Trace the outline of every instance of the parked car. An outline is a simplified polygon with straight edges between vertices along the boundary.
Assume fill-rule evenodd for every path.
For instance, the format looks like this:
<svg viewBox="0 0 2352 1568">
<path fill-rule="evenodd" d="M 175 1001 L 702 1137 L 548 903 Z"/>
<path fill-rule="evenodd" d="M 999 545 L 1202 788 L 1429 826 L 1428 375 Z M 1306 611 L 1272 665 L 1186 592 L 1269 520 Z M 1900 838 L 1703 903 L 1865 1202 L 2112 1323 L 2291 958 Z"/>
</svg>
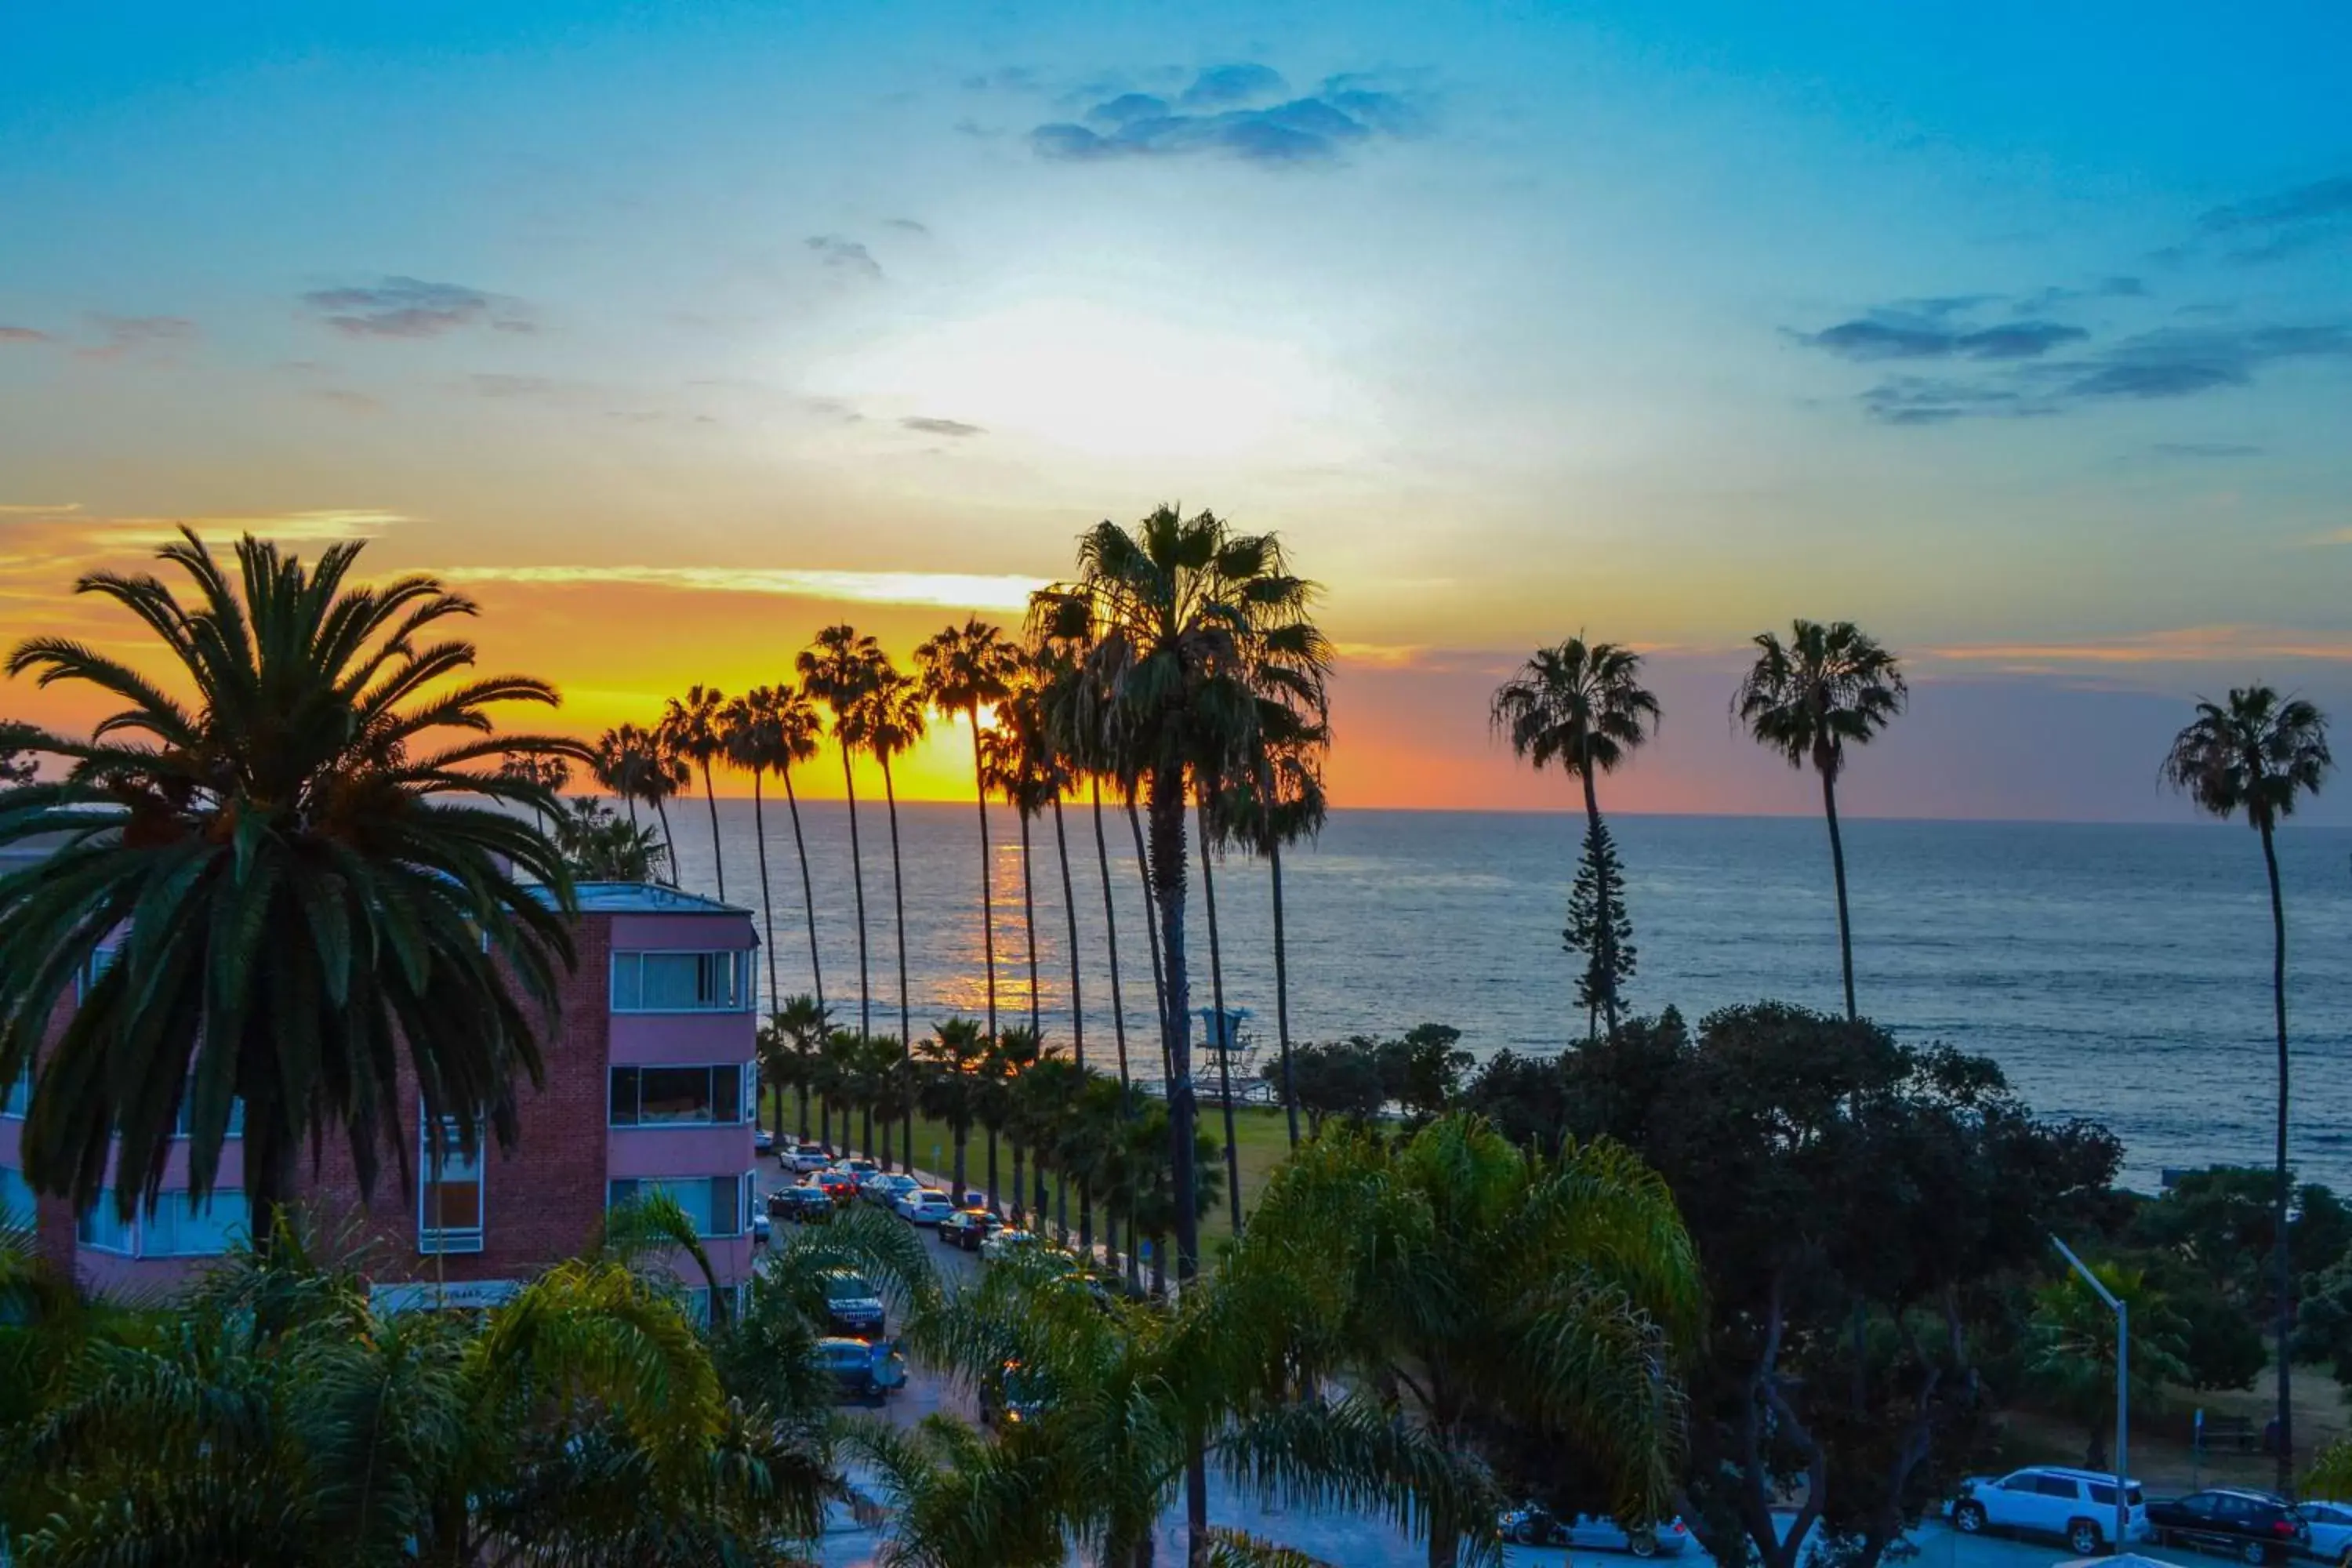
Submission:
<svg viewBox="0 0 2352 1568">
<path fill-rule="evenodd" d="M 845 1172 L 860 1185 L 869 1178 L 883 1173 L 878 1162 L 864 1157 L 850 1156 L 835 1159 L 832 1168 Z"/>
<path fill-rule="evenodd" d="M 2210 1489 L 2176 1499 L 2155 1500 L 2147 1509 L 2147 1519 L 2158 1543 L 2176 1543 L 2231 1552 L 2246 1563 L 2256 1564 L 2284 1561 L 2305 1551 L 2311 1532 L 2294 1506 L 2273 1494 L 2233 1489 Z"/>
<path fill-rule="evenodd" d="M 1008 1359 L 994 1374 L 983 1380 L 978 1391 L 979 1410 L 983 1424 L 991 1426 L 1011 1426 L 1034 1420 L 1046 1407 L 1046 1391 L 1041 1377 L 1017 1359 Z"/>
<path fill-rule="evenodd" d="M 767 1128 L 755 1129 L 755 1151 L 758 1154 L 764 1155 L 770 1153 L 775 1146 L 775 1140 L 772 1133 Z"/>
<path fill-rule="evenodd" d="M 772 1236 L 772 1219 L 770 1214 L 763 1210 L 756 1209 L 749 1215 L 750 1237 L 755 1244 L 762 1244 L 770 1240 Z"/>
<path fill-rule="evenodd" d="M 860 1194 L 868 1201 L 895 1211 L 898 1201 L 906 1194 L 919 1188 L 921 1184 L 916 1178 L 903 1173 L 877 1174 L 861 1184 Z"/>
<path fill-rule="evenodd" d="M 1963 1482 L 1950 1510 L 1955 1530 L 1969 1534 L 1993 1531 L 2057 1538 L 2079 1556 L 2095 1555 L 2113 1547 L 2116 1505 L 2114 1474 L 2056 1467 L 2031 1467 L 2000 1478 L 1974 1478 Z M 2146 1538 L 2151 1518 L 2139 1482 L 2128 1481 L 2126 1543 Z"/>
<path fill-rule="evenodd" d="M 894 1345 L 869 1342 L 856 1338 L 829 1337 L 818 1340 L 815 1349 L 818 1363 L 834 1378 L 836 1402 L 855 1402 L 878 1406 L 907 1382 L 905 1361 Z"/>
<path fill-rule="evenodd" d="M 2305 1550 L 2310 1557 L 2346 1568 L 2352 1568 L 2352 1503 L 2322 1500 L 2305 1501 L 2298 1506 L 2309 1532 Z"/>
<path fill-rule="evenodd" d="M 851 1270 L 838 1269 L 828 1272 L 824 1279 L 828 1323 L 840 1333 L 863 1339 L 877 1339 L 883 1334 L 886 1325 L 886 1309 L 877 1291 L 863 1277 Z"/>
<path fill-rule="evenodd" d="M 857 1191 L 856 1179 L 848 1172 L 829 1168 L 819 1172 L 812 1178 L 821 1191 L 824 1192 L 836 1205 L 847 1205 L 855 1197 Z"/>
<path fill-rule="evenodd" d="M 979 1247 L 979 1254 L 984 1261 L 996 1261 L 1024 1249 L 1041 1246 L 1041 1240 L 1034 1232 L 1015 1227 L 1006 1227 L 983 1239 Z"/>
<path fill-rule="evenodd" d="M 938 1238 L 941 1244 L 954 1246 L 968 1252 L 977 1252 L 989 1237 L 1003 1227 L 1003 1220 L 984 1208 L 959 1208 L 948 1215 L 939 1223 Z"/>
<path fill-rule="evenodd" d="M 772 1219 L 795 1221 L 801 1223 L 823 1223 L 831 1219 L 835 1205 L 834 1197 L 821 1186 L 811 1184 L 776 1190 L 769 1194 L 765 1206 Z"/>
<path fill-rule="evenodd" d="M 948 1216 L 956 1212 L 956 1206 L 947 1193 L 934 1189 L 917 1188 L 903 1194 L 895 1205 L 899 1215 L 919 1226 L 937 1226 Z"/>
<path fill-rule="evenodd" d="M 786 1143 L 779 1148 L 778 1158 L 781 1164 L 797 1173 L 807 1174 L 824 1169 L 833 1163 L 831 1152 L 822 1143 L 799 1141 Z"/>
<path fill-rule="evenodd" d="M 1582 1514 L 1564 1519 L 1534 1503 L 1499 1514 L 1496 1527 L 1506 1541 L 1522 1544 L 1562 1546 L 1591 1551 L 1620 1552 L 1642 1558 L 1680 1554 L 1690 1542 L 1689 1531 L 1679 1518 L 1664 1524 L 1630 1530 L 1607 1516 Z"/>
</svg>

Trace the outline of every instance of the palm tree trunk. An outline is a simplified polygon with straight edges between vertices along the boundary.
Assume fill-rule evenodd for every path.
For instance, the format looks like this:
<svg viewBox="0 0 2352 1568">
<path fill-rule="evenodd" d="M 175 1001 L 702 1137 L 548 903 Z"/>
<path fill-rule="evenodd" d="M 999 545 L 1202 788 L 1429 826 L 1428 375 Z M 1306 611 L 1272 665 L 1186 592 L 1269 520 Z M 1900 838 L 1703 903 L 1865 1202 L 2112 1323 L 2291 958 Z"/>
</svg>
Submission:
<svg viewBox="0 0 2352 1568">
<path fill-rule="evenodd" d="M 724 881 L 723 860 L 719 840 L 719 833 L 715 804 L 715 793 L 710 767 L 707 758 L 699 763 L 705 787 L 714 852 L 714 867 L 719 900 L 723 902 L 726 897 Z"/>
<path fill-rule="evenodd" d="M 765 847 L 762 775 L 763 770 L 754 768 L 752 772 L 754 789 L 755 831 L 768 972 L 770 981 L 769 1009 L 772 1013 L 781 1001 L 776 956 L 770 876 Z"/>
<path fill-rule="evenodd" d="M 1057 790 L 1054 805 L 1058 856 L 1067 925 L 1068 956 L 1071 973 L 1071 1002 L 1075 1062 L 1082 1076 L 1086 1066 L 1083 1026 L 1084 1009 L 1081 993 L 1078 932 L 1062 799 Z M 1055 1203 L 1058 1224 L 1066 1238 L 1068 1229 L 1067 1181 L 1057 1162 L 1055 1179 Z M 1089 1251 L 1092 1244 L 1091 1205 L 1082 1186 L 1080 1190 L 1081 1250 Z"/>
<path fill-rule="evenodd" d="M 1233 1043 L 1223 988 L 1221 942 L 1213 886 L 1213 858 L 1205 799 L 1197 805 L 1201 831 L 1204 903 L 1210 947 L 1213 992 L 1217 1025 L 1213 1044 L 1218 1062 L 1232 1235 L 1238 1239 L 1243 1230 L 1243 1207 L 1230 1067 Z"/>
<path fill-rule="evenodd" d="M 1099 778 L 1092 780 L 1092 805 L 1106 918 L 1106 930 L 1118 1074 L 1122 1091 L 1128 1088 L 1130 1080 L 1127 1033 L 1125 1028 L 1114 894 L 1103 822 Z"/>
<path fill-rule="evenodd" d="M 1156 896 L 1161 950 L 1165 956 L 1162 1020 L 1163 1052 L 1170 1065 L 1167 1087 L 1179 1280 L 1189 1285 L 1198 1270 L 1197 1173 L 1194 1169 L 1197 1106 L 1192 1083 L 1183 916 L 1187 879 L 1183 782 L 1180 773 L 1157 773 L 1150 782 L 1151 839 L 1149 884 Z"/>
<path fill-rule="evenodd" d="M 2270 890 L 2273 931 L 2273 997 L 2277 1055 L 2277 1092 L 2275 1131 L 2273 1273 L 2277 1301 L 2275 1329 L 2276 1341 L 2278 1440 L 2276 1457 L 2276 1489 L 2285 1496 L 2294 1479 L 2290 1342 L 2294 1315 L 2288 1226 L 2290 1186 L 2288 1158 L 2289 1067 L 2285 975 L 2286 940 L 2282 889 L 2272 822 L 2265 816 L 2259 824 Z"/>
<path fill-rule="evenodd" d="M 1599 915 L 1598 960 L 1602 984 L 1600 989 L 1601 1006 L 1610 1037 L 1614 1040 L 1618 1028 L 1617 972 L 1614 962 L 1614 931 L 1615 896 L 1601 857 L 1595 856 L 1595 891 Z M 1588 736 L 1580 770 L 1590 842 L 1598 847 L 1601 827 Z"/>
<path fill-rule="evenodd" d="M 1034 904 L 1032 829 L 1028 812 L 1020 813 L 1024 904 L 1030 986 L 1031 1031 L 1038 1050 L 1042 1053 L 1044 1047 L 1037 931 Z"/>
<path fill-rule="evenodd" d="M 673 889 L 680 886 L 681 879 L 674 835 L 667 815 L 666 799 L 656 795 L 654 801 L 662 827 L 666 849 L 671 870 L 669 884 Z"/>
<path fill-rule="evenodd" d="M 998 1139 L 996 1128 L 992 1125 L 985 1125 L 987 1177 L 986 1181 L 987 1206 L 993 1212 L 998 1206 L 999 1191 L 998 1175 Z M 962 1195 L 960 1192 L 957 1195 L 960 1202 Z"/>
<path fill-rule="evenodd" d="M 982 923 L 988 1037 L 992 1045 L 999 1034 L 995 963 L 993 950 L 992 869 L 986 809 L 986 791 L 976 701 L 968 710 L 973 739 L 973 760 L 981 850 L 981 876 L 983 920 Z"/>
<path fill-rule="evenodd" d="M 1159 922 L 1147 918 L 1146 929 L 1153 972 L 1155 998 L 1160 1016 L 1163 1081 L 1174 1079 L 1177 1065 L 1170 1048 L 1171 1032 L 1167 1016 L 1171 1002 L 1163 939 Z M 1136 801 L 1130 796 L 1125 805 L 1133 837 L 1138 874 L 1144 889 L 1147 912 L 1157 908 L 1151 864 Z M 1181 801 L 1176 809 L 1180 816 L 1177 825 L 1178 849 L 1181 852 L 1183 833 Z"/>
<path fill-rule="evenodd" d="M 1835 804 L 1833 773 L 1822 771 L 1822 786 L 1826 818 L 1832 851 L 1835 884 L 1846 1016 L 1853 1022 L 1857 1016 L 1847 889 L 1840 826 Z"/>
<path fill-rule="evenodd" d="M 1296 1149 L 1299 1142 L 1298 1112 L 1293 1079 L 1292 1050 L 1287 1007 L 1287 980 L 1282 868 L 1280 844 L 1276 841 L 1269 844 L 1276 1010 L 1284 1103 L 1289 1148 Z"/>
<path fill-rule="evenodd" d="M 814 906 L 813 888 L 801 819 L 797 808 L 796 792 L 793 783 L 790 770 L 787 766 L 780 770 L 780 775 L 785 787 L 803 890 L 804 910 L 811 959 L 814 997 L 821 1008 L 825 1005 Z"/>
<path fill-rule="evenodd" d="M 1025 1185 L 1026 1170 L 1024 1147 L 1019 1138 L 1007 1135 L 1013 1172 L 1013 1215 L 1016 1222 L 1027 1216 L 1027 1193 Z M 1030 1228 L 1043 1228 L 1037 1225 L 1033 1225 Z"/>
<path fill-rule="evenodd" d="M 901 1026 L 902 1066 L 911 1077 L 911 1020 L 899 833 L 895 804 L 895 784 L 887 755 L 881 757 L 890 831 Z M 913 1121 L 911 1102 L 905 1112 L 904 1142 L 905 1169 L 913 1169 Z"/>
<path fill-rule="evenodd" d="M 953 1164 L 952 1182 L 959 1202 L 967 1186 L 966 1178 L 967 1163 L 966 1155 L 969 1129 L 969 1124 L 959 1121 L 953 1127 Z"/>
<path fill-rule="evenodd" d="M 870 1037 L 870 971 L 857 817 L 850 750 L 845 744 L 841 748 L 852 839 L 854 883 L 858 941 L 860 987 L 860 1037 Z"/>
</svg>

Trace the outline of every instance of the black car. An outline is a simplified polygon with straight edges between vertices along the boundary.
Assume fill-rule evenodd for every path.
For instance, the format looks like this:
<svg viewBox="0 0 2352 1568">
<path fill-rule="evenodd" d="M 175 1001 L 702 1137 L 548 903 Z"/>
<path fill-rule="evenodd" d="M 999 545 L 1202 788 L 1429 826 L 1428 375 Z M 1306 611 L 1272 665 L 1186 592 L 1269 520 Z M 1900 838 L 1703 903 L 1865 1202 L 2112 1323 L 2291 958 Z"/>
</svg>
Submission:
<svg viewBox="0 0 2352 1568">
<path fill-rule="evenodd" d="M 1004 1220 L 985 1209 L 965 1208 L 955 1211 L 941 1221 L 938 1227 L 938 1238 L 941 1244 L 955 1246 L 968 1252 L 977 1252 L 984 1240 L 1004 1226 Z"/>
<path fill-rule="evenodd" d="M 2152 1500 L 2146 1508 L 2151 1531 L 2158 1542 L 2225 1551 L 2252 1564 L 2282 1562 L 2300 1553 L 2308 1542 L 2308 1526 L 2290 1503 L 2270 1493 L 2216 1488 L 2171 1500 Z"/>
<path fill-rule="evenodd" d="M 780 1189 L 770 1194 L 767 1200 L 767 1212 L 772 1220 L 790 1220 L 803 1224 L 830 1222 L 835 1206 L 833 1199 L 823 1188 L 812 1185 L 798 1185 Z"/>
<path fill-rule="evenodd" d="M 905 1363 L 895 1347 L 852 1338 L 825 1338 L 818 1341 L 815 1348 L 818 1363 L 834 1379 L 836 1402 L 861 1402 L 877 1406 L 906 1383 Z"/>
<path fill-rule="evenodd" d="M 828 1323 L 839 1333 L 865 1340 L 877 1339 L 883 1334 L 886 1323 L 885 1306 L 874 1288 L 861 1276 L 848 1269 L 830 1271 L 824 1279 Z"/>
</svg>

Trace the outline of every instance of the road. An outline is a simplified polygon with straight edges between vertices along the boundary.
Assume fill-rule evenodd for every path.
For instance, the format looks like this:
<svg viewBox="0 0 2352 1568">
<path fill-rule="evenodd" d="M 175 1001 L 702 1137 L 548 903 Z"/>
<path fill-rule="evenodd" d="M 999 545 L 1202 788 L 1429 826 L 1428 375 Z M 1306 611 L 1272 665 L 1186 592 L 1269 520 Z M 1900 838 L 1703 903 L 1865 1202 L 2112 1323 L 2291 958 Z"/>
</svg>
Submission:
<svg viewBox="0 0 2352 1568">
<path fill-rule="evenodd" d="M 1282 1543 L 1343 1568 L 1422 1568 L 1426 1548 L 1373 1517 L 1340 1510 L 1286 1510 L 1235 1490 L 1213 1474 L 1210 1485 L 1210 1517 L 1213 1522 Z M 1909 1537 L 1916 1554 L 1907 1560 L 1908 1568 L 2048 1568 L 2073 1556 L 2061 1543 L 1965 1536 L 1930 1521 Z M 911 1366 L 908 1384 L 887 1408 L 885 1417 L 896 1425 L 911 1425 L 935 1411 L 950 1411 L 970 1421 L 977 1416 L 968 1397 L 932 1370 Z M 824 1568 L 874 1568 L 884 1531 L 856 1526 L 845 1509 L 835 1509 L 817 1556 Z M 1504 1552 L 1507 1568 L 1566 1568 L 1571 1557 L 1565 1550 L 1512 1546 Z M 1161 1524 L 1160 1562 L 1182 1563 L 1182 1514 L 1181 1499 Z M 940 1247 L 936 1255 L 942 1274 L 950 1279 L 970 1279 L 980 1266 L 975 1257 Z M 2140 1554 L 2189 1568 L 2213 1568 L 2231 1560 L 2142 1546 Z M 1604 1553 L 1575 1553 L 1575 1568 L 1631 1568 L 1633 1560 Z M 1696 1568 L 1712 1561 L 1695 1548 L 1677 1562 Z M 771 1169 L 763 1177 L 763 1189 L 790 1183 Z"/>
</svg>

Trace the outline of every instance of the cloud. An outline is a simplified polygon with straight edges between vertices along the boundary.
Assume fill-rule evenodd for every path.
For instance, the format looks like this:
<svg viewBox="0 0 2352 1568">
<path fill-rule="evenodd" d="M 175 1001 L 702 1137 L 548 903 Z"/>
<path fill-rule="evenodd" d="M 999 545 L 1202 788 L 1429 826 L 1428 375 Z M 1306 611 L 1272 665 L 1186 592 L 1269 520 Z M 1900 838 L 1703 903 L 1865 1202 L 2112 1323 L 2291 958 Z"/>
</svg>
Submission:
<svg viewBox="0 0 2352 1568">
<path fill-rule="evenodd" d="M 917 220 L 904 217 L 890 217 L 883 220 L 883 226 L 919 237 L 928 237 L 931 232 L 926 225 Z"/>
<path fill-rule="evenodd" d="M 521 334 L 538 330 L 520 302 L 460 285 L 388 275 L 374 285 L 341 287 L 310 291 L 301 296 L 302 303 L 332 331 L 355 338 L 426 339 L 477 326 Z"/>
<path fill-rule="evenodd" d="M 1933 319 L 1888 313 L 1840 323 L 1815 333 L 1793 333 L 1798 342 L 1856 361 L 1959 357 L 1984 360 L 2015 360 L 2039 357 L 2063 344 L 2087 340 L 2089 333 L 2083 329 L 2046 321 L 2031 321 L 1979 329 L 1950 328 Z"/>
<path fill-rule="evenodd" d="M 476 373 L 467 376 L 467 383 L 473 391 L 483 396 L 494 398 L 538 398 L 554 395 L 563 390 L 563 384 L 550 378 L 530 375 L 491 373 Z"/>
<path fill-rule="evenodd" d="M 2200 216 L 2199 228 L 2209 237 L 2237 237 L 2249 242 L 2228 253 L 2231 260 L 2252 264 L 2274 261 L 2314 247 L 2352 238 L 2352 174 L 2321 180 L 2250 200 L 2212 208 Z"/>
<path fill-rule="evenodd" d="M 900 420 L 901 426 L 908 430 L 946 437 L 965 437 L 985 434 L 985 427 L 952 419 L 924 416 L 910 416 Z"/>
<path fill-rule="evenodd" d="M 353 390 L 336 387 L 323 387 L 308 390 L 306 395 L 317 401 L 353 413 L 371 413 L 380 410 L 383 405 L 377 397 Z"/>
<path fill-rule="evenodd" d="M 2254 457 L 2263 454 L 2264 447 L 2252 444 L 2209 441 L 2167 441 L 2154 444 L 2151 449 L 2158 456 L 2200 459 L 2221 459 Z"/>
<path fill-rule="evenodd" d="M 2352 663 L 2352 635 L 2253 626 L 2219 625 L 2145 633 L 2087 642 L 1960 645 L 1915 650 L 1915 657 L 1968 664 L 2030 665 L 2034 666 L 2231 663 L 2262 659 L 2286 659 Z"/>
<path fill-rule="evenodd" d="M 144 350 L 195 341 L 201 334 L 195 323 L 185 318 L 168 316 L 126 317 L 92 312 L 86 320 L 102 336 L 99 344 L 76 351 L 80 358 L 100 361 L 116 361 Z"/>
<path fill-rule="evenodd" d="M 1379 138 L 1407 135 L 1420 129 L 1424 119 L 1412 97 L 1360 77 L 1329 78 L 1316 95 L 1281 100 L 1287 87 L 1278 71 L 1246 62 L 1201 70 L 1174 100 L 1151 93 L 1127 90 L 1096 103 L 1077 121 L 1042 124 L 1029 133 L 1033 152 L 1048 161 L 1082 162 L 1193 155 L 1224 156 L 1269 166 L 1297 166 L 1329 162 L 1347 149 Z"/>
<path fill-rule="evenodd" d="M 47 342 L 54 341 L 50 334 L 37 330 L 12 325 L 0 325 L 0 342 L 21 342 L 31 343 Z"/>
<path fill-rule="evenodd" d="M 825 268 L 845 272 L 873 280 L 879 280 L 885 276 L 882 268 L 864 244 L 836 236 L 811 236 L 804 241 L 808 248 L 816 254 Z"/>
<path fill-rule="evenodd" d="M 0 516 L 19 516 L 51 517 L 62 516 L 79 512 L 82 509 L 79 502 L 52 504 L 39 503 L 0 503 Z"/>
<path fill-rule="evenodd" d="M 1001 574 L 675 566 L 524 565 L 446 567 L 436 574 L 455 580 L 551 585 L 623 584 L 690 591 L 768 595 L 846 602 L 1011 611 L 1025 610 L 1031 594 L 1046 585 L 1045 579 Z"/>
<path fill-rule="evenodd" d="M 987 72 L 971 75 L 963 79 L 961 85 L 968 90 L 1027 92 L 1038 90 L 1040 84 L 1037 73 L 1031 68 L 1017 66 L 1003 66 Z"/>
</svg>

